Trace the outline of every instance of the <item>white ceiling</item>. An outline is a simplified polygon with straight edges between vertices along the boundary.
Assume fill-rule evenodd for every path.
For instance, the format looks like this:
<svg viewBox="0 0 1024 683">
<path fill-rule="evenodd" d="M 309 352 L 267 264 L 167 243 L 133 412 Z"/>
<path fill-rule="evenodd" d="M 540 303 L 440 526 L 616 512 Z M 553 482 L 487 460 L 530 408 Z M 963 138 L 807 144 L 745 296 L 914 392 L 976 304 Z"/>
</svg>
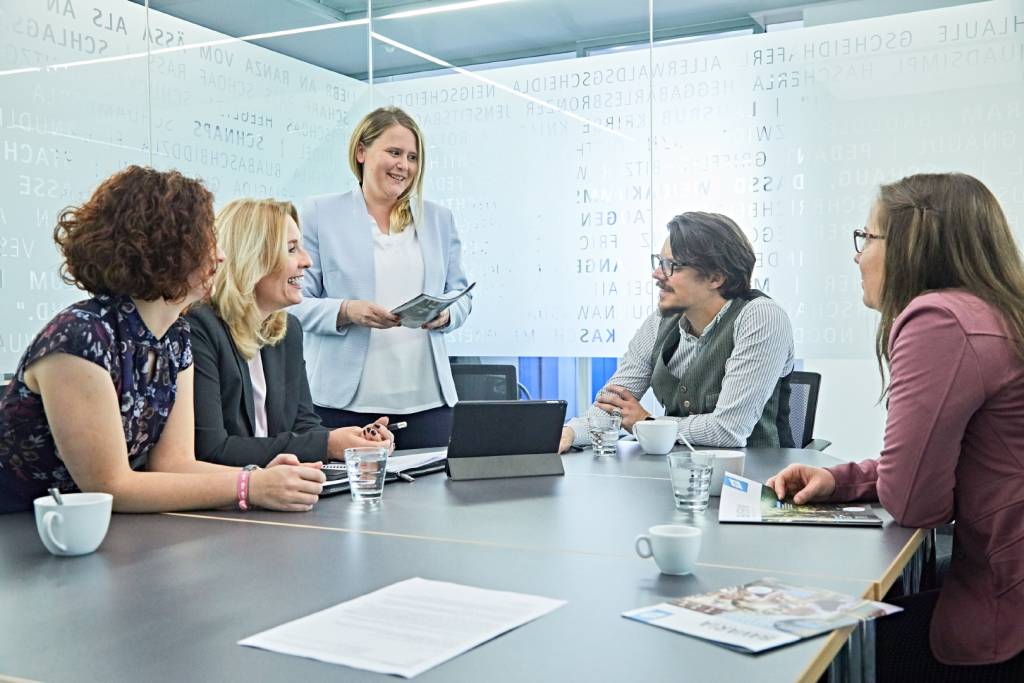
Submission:
<svg viewBox="0 0 1024 683">
<path fill-rule="evenodd" d="M 649 26 L 648 0 L 514 0 L 502 4 L 408 18 L 386 19 L 387 13 L 447 4 L 458 0 L 373 0 L 373 31 L 449 62 L 462 65 L 563 52 L 646 40 Z M 355 0 L 148 0 L 151 8 L 228 35 L 240 36 L 318 25 L 342 20 L 363 19 L 367 14 L 367 2 Z M 752 17 L 776 12 L 783 16 L 800 16 L 789 0 L 653 0 L 655 37 L 670 37 L 754 25 Z M 257 41 L 265 47 L 348 76 L 364 77 L 368 70 L 367 40 L 368 28 L 366 24 Z M 430 66 L 425 60 L 374 40 L 374 74 L 392 74 L 419 71 Z"/>
</svg>

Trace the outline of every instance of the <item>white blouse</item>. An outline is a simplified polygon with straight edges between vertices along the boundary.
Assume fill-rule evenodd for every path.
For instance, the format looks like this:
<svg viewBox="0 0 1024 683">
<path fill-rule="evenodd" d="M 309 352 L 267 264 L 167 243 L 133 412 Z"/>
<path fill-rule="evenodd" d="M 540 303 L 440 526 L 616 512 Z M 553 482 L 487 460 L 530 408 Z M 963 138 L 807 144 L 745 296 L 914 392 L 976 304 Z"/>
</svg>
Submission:
<svg viewBox="0 0 1024 683">
<path fill-rule="evenodd" d="M 444 404 L 430 345 L 429 332 L 423 329 L 412 329 L 400 326 L 388 329 L 371 329 L 368 350 L 358 389 L 346 410 L 365 413 L 392 414 L 407 414 L 435 408 Z M 397 234 L 383 234 L 371 217 L 369 223 L 373 232 L 376 303 L 390 310 L 422 293 L 424 281 L 424 265 L 421 247 L 414 225 Z"/>
<path fill-rule="evenodd" d="M 254 437 L 266 437 L 268 433 L 266 402 L 267 386 L 261 356 L 258 351 L 248 362 L 249 372 L 253 391 L 254 409 Z"/>
</svg>

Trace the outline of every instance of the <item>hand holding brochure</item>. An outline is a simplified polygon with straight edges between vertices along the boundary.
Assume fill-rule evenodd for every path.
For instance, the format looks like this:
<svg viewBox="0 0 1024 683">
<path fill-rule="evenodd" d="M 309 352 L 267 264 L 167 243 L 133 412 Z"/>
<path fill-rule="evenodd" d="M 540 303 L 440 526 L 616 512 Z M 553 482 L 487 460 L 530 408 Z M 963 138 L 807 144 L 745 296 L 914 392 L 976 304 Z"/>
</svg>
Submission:
<svg viewBox="0 0 1024 683">
<path fill-rule="evenodd" d="M 730 523 L 803 524 L 812 525 L 867 526 L 883 526 L 882 520 L 874 514 L 870 505 L 859 503 L 820 503 L 799 505 L 779 500 L 774 490 L 755 481 L 727 472 L 723 478 L 723 484 L 719 510 L 719 522 Z"/>
<path fill-rule="evenodd" d="M 474 281 L 464 290 L 451 292 L 438 296 L 422 294 L 394 308 L 391 312 L 400 317 L 402 327 L 417 328 L 432 320 L 462 297 L 469 293 L 475 285 Z"/>
<path fill-rule="evenodd" d="M 756 653 L 797 642 L 835 629 L 901 611 L 899 607 L 824 590 L 798 587 L 780 583 L 773 579 L 766 578 L 743 585 L 724 588 L 713 592 L 690 596 L 623 613 L 625 617 L 713 642 L 726 647 L 748 653 Z"/>
</svg>

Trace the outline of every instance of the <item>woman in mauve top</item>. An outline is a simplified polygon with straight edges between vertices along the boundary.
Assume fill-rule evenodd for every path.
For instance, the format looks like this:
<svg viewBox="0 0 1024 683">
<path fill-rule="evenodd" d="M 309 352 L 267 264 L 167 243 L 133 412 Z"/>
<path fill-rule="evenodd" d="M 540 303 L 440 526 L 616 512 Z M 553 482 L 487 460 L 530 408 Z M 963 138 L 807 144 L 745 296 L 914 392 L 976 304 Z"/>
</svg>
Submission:
<svg viewBox="0 0 1024 683">
<path fill-rule="evenodd" d="M 112 493 L 114 511 L 141 512 L 221 507 L 237 503 L 244 511 L 250 504 L 280 510 L 309 510 L 317 500 L 325 477 L 316 465 L 299 464 L 294 455 L 278 455 L 265 470 L 246 470 L 196 461 L 193 443 L 193 362 L 188 325 L 180 316 L 183 310 L 206 295 L 220 257 L 214 239 L 212 195 L 199 181 L 171 172 L 131 166 L 104 181 L 85 204 L 62 211 L 54 236 L 65 260 L 62 270 L 65 279 L 94 295 L 58 313 L 29 345 L 0 401 L 0 512 L 26 511 L 52 486 L 61 490 Z"/>
<path fill-rule="evenodd" d="M 998 201 L 980 181 L 963 174 L 914 175 L 882 188 L 864 229 L 855 232 L 856 258 L 861 272 L 864 304 L 882 313 L 875 347 L 880 363 L 889 364 L 888 411 L 883 450 L 878 459 L 821 468 L 792 464 L 768 481 L 780 496 L 792 495 L 794 502 L 876 500 L 903 526 L 931 528 L 956 520 L 951 565 L 941 589 L 896 600 L 906 611 L 877 623 L 877 680 L 980 681 L 1024 681 L 1024 310 L 1024 274 L 1018 249 Z"/>
</svg>

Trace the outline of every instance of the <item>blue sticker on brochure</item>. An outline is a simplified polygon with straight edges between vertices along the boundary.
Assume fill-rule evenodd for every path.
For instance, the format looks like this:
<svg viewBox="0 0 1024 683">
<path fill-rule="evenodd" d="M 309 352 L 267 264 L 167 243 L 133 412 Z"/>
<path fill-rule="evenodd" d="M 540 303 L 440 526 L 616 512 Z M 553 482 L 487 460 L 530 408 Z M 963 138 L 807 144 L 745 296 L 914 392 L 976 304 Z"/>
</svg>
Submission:
<svg viewBox="0 0 1024 683">
<path fill-rule="evenodd" d="M 723 480 L 723 484 L 730 487 L 738 490 L 742 492 L 748 492 L 748 483 L 738 480 L 726 475 Z"/>
<path fill-rule="evenodd" d="M 653 609 L 630 616 L 634 619 L 641 621 L 648 622 L 671 616 L 671 613 L 667 611 L 659 609 Z"/>
</svg>

